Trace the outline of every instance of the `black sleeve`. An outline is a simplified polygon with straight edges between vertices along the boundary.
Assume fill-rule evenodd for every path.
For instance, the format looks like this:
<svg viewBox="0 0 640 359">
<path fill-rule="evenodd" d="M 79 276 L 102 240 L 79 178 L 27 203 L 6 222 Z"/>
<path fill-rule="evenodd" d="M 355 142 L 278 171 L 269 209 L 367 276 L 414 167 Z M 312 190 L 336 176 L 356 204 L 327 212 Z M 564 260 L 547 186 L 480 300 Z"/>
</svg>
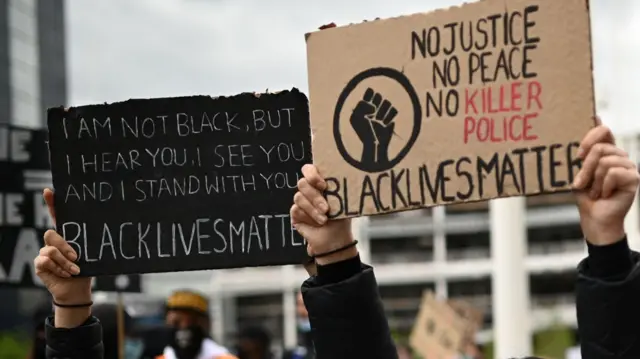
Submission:
<svg viewBox="0 0 640 359">
<path fill-rule="evenodd" d="M 397 359 L 397 352 L 393 342 L 385 315 L 376 280 L 372 268 L 361 263 L 359 256 L 345 261 L 318 267 L 318 274 L 303 283 L 302 292 L 305 305 L 309 313 L 316 359 L 350 359 L 357 358 L 378 359 Z"/>
<path fill-rule="evenodd" d="M 589 256 L 578 265 L 577 296 L 577 313 L 582 355 L 582 359 L 623 359 L 640 358 L 640 268 L 638 264 L 640 260 L 640 254 L 630 251 L 626 238 L 616 243 L 606 246 L 597 246 L 589 245 Z"/>
<path fill-rule="evenodd" d="M 45 334 L 47 346 L 46 351 L 46 359 L 53 359 L 63 358 L 70 359 L 103 359 L 102 327 L 100 323 L 95 317 L 91 317 L 80 327 L 70 329 L 60 328 L 55 328 L 53 324 L 53 316 L 46 319 L 45 328 Z"/>
</svg>

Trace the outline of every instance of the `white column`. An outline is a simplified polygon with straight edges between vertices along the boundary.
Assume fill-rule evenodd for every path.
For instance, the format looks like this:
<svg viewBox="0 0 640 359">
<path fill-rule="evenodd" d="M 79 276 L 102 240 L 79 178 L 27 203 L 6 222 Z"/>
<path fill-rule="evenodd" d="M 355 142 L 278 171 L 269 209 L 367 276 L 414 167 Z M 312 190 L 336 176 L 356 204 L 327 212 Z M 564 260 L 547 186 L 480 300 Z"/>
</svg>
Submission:
<svg viewBox="0 0 640 359">
<path fill-rule="evenodd" d="M 39 44 L 37 14 L 37 0 L 8 0 L 9 39 L 10 67 L 11 101 L 11 123 L 18 125 L 30 127 L 42 127 L 42 119 L 45 109 L 41 109 L 40 95 Z"/>
<path fill-rule="evenodd" d="M 362 262 L 367 264 L 371 264 L 371 245 L 370 247 L 371 240 L 368 234 L 369 217 L 361 217 L 352 219 L 352 224 L 351 228 L 354 238 L 358 240 L 358 249 L 360 257 Z"/>
<path fill-rule="evenodd" d="M 296 293 L 290 285 L 292 283 L 295 276 L 295 268 L 292 266 L 282 266 L 283 287 L 282 299 L 283 301 L 283 315 L 284 331 L 283 335 L 285 348 L 294 348 L 297 344 L 297 332 L 296 303 Z"/>
<path fill-rule="evenodd" d="M 638 197 L 636 193 L 636 197 L 625 219 L 624 225 L 630 247 L 635 250 L 640 250 L 640 211 Z M 630 159 L 636 163 L 638 163 L 638 150 L 639 152 L 638 139 L 636 136 L 630 137 L 619 138 L 619 143 L 624 150 L 629 154 Z"/>
<path fill-rule="evenodd" d="M 224 297 L 218 280 L 217 279 L 218 277 L 214 272 L 211 277 L 210 309 L 211 313 L 211 332 L 213 339 L 219 343 L 224 343 L 225 329 L 224 307 L 223 302 Z"/>
<path fill-rule="evenodd" d="M 446 210 L 444 206 L 433 207 L 432 214 L 433 226 L 434 262 L 446 262 L 447 251 L 446 248 Z"/>
<path fill-rule="evenodd" d="M 532 354 L 529 288 L 529 277 L 524 263 L 527 255 L 526 203 L 524 197 L 490 200 L 491 249 L 493 263 L 492 298 L 495 358 L 523 357 Z"/>
</svg>

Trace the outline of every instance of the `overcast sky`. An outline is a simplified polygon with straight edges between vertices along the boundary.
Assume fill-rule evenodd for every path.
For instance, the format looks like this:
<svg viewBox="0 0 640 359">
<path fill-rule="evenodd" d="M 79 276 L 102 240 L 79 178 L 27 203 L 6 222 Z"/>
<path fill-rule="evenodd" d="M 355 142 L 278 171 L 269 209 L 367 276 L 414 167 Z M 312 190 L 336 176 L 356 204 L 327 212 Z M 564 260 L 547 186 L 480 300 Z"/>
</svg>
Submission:
<svg viewBox="0 0 640 359">
<path fill-rule="evenodd" d="M 68 4 L 68 39 L 71 105 L 116 101 L 137 98 L 199 94 L 228 95 L 248 91 L 280 90 L 297 87 L 307 92 L 305 33 L 331 21 L 341 25 L 368 19 L 401 15 L 461 4 L 459 0 L 174 0 L 70 0 Z M 608 109 L 600 108 L 605 121 L 618 131 L 640 128 L 640 122 L 634 116 L 639 112 L 640 90 L 630 88 L 640 83 L 640 70 L 631 64 L 640 64 L 640 0 L 592 0 L 597 95 L 601 104 L 607 101 Z"/>
</svg>

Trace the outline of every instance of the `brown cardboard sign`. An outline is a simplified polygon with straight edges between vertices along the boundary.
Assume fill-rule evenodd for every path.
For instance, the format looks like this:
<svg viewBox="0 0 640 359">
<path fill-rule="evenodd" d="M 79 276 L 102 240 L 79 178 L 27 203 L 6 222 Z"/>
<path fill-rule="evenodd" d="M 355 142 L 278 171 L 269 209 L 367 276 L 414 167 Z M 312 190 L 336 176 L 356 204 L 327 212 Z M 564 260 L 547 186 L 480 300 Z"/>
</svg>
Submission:
<svg viewBox="0 0 640 359">
<path fill-rule="evenodd" d="M 576 154 L 579 142 L 594 123 L 594 102 L 588 0 L 484 0 L 444 10 L 327 29 L 307 34 L 310 110 L 314 140 L 314 163 L 326 179 L 331 218 L 352 217 L 502 197 L 555 192 L 568 189 L 580 166 Z"/>
<path fill-rule="evenodd" d="M 419 313 L 410 336 L 410 344 L 413 350 L 426 358 L 432 359 L 449 359 L 453 357 L 458 353 L 464 338 L 466 325 L 466 321 L 459 316 L 458 313 L 445 302 L 438 301 L 431 291 L 424 293 Z"/>
</svg>

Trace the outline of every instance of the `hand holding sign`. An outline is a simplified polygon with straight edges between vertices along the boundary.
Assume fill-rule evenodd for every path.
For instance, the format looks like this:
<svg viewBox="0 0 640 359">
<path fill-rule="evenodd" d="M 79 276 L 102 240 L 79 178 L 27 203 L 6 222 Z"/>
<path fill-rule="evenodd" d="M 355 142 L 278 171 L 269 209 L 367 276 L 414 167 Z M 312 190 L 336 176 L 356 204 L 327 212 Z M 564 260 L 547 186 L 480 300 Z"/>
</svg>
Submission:
<svg viewBox="0 0 640 359">
<path fill-rule="evenodd" d="M 578 190 L 577 195 L 577 202 L 581 215 L 582 229 L 587 239 L 592 243 L 598 245 L 607 245 L 618 241 L 624 237 L 624 219 L 635 198 L 640 180 L 640 176 L 636 164 L 631 160 L 626 152 L 616 146 L 611 130 L 603 126 L 597 126 L 587 133 L 580 145 L 579 156 L 584 159 L 582 168 L 577 175 L 574 182 L 574 189 Z"/>
<path fill-rule="evenodd" d="M 35 260 L 36 273 L 41 279 L 52 296 L 55 302 L 61 304 L 79 304 L 91 302 L 91 278 L 74 278 L 71 276 L 79 274 L 79 268 L 72 262 L 77 259 L 77 255 L 68 243 L 54 230 L 50 230 L 45 233 L 44 237 L 45 247 L 41 248 L 39 256 Z M 44 191 L 44 197 L 55 224 L 55 215 L 53 202 L 54 194 L 49 188 Z"/>
<path fill-rule="evenodd" d="M 328 221 L 326 214 L 329 209 L 328 204 L 321 191 L 326 189 L 326 183 L 313 165 L 307 164 L 301 169 L 304 176 L 298 183 L 298 191 L 294 196 L 294 204 L 290 209 L 291 220 L 297 231 L 306 239 L 308 254 L 312 256 L 329 252 L 342 247 L 354 241 L 350 228 L 351 221 L 347 219 Z M 315 259 L 318 264 L 323 265 L 356 256 L 357 252 L 353 246 L 348 250 L 338 252 L 332 255 Z"/>
<path fill-rule="evenodd" d="M 389 162 L 388 151 L 394 128 L 394 120 L 398 113 L 397 109 L 388 100 L 383 99 L 382 95 L 376 92 L 372 88 L 367 88 L 362 98 L 356 106 L 350 118 L 350 122 L 353 128 L 363 145 L 362 163 L 382 163 Z"/>
</svg>

